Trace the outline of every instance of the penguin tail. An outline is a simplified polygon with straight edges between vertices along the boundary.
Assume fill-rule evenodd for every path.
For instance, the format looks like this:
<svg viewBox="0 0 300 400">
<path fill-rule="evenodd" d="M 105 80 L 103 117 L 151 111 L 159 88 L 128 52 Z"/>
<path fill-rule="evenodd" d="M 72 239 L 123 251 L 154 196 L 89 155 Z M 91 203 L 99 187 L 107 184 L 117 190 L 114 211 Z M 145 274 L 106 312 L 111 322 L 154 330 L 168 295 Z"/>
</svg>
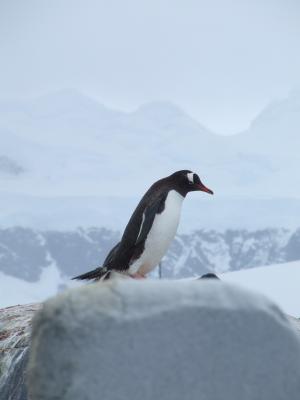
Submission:
<svg viewBox="0 0 300 400">
<path fill-rule="evenodd" d="M 99 267 L 95 269 L 86 273 L 82 274 L 72 278 L 72 280 L 105 280 L 110 278 L 111 271 L 106 267 Z"/>
</svg>

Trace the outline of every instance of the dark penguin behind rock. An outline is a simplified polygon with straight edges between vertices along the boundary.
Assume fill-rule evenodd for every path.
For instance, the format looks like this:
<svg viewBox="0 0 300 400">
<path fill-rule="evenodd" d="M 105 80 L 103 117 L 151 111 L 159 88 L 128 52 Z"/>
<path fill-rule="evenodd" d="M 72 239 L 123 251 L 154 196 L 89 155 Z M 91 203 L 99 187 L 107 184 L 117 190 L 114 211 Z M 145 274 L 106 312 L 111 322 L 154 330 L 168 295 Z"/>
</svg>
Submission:
<svg viewBox="0 0 300 400">
<path fill-rule="evenodd" d="M 220 278 L 216 275 L 213 273 L 207 273 L 198 278 L 199 279 L 215 279 L 220 280 Z"/>
</svg>

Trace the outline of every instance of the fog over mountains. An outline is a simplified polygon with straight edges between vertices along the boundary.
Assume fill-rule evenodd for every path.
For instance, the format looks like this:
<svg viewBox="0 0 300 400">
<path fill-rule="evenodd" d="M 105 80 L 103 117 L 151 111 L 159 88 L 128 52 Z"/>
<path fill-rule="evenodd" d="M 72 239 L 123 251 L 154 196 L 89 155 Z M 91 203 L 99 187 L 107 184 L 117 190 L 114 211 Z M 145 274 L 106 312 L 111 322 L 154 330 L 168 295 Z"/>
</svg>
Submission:
<svg viewBox="0 0 300 400">
<path fill-rule="evenodd" d="M 270 104 L 253 122 L 247 131 L 233 136 L 218 136 L 190 117 L 177 106 L 167 102 L 155 102 L 144 105 L 130 113 L 109 109 L 90 98 L 72 90 L 67 90 L 30 100 L 0 102 L 0 160 L 1 204 L 0 225 L 5 226 L 21 225 L 41 229 L 70 229 L 79 226 L 101 226 L 121 230 L 124 226 L 141 195 L 154 181 L 176 170 L 189 168 L 198 171 L 205 184 L 216 192 L 214 198 L 208 198 L 204 194 L 194 193 L 186 200 L 180 230 L 185 231 L 204 228 L 222 229 L 235 227 L 260 228 L 268 226 L 298 227 L 298 223 L 293 216 L 300 211 L 300 183 L 298 150 L 300 145 L 300 92 L 294 92 L 287 98 Z"/>
</svg>

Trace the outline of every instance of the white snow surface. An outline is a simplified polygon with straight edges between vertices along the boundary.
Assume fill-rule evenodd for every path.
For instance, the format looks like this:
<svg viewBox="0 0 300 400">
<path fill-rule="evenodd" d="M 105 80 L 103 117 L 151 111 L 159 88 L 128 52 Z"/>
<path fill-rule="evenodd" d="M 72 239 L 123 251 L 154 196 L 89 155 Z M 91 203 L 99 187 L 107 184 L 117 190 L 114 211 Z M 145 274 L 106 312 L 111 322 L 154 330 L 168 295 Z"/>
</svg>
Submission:
<svg viewBox="0 0 300 400">
<path fill-rule="evenodd" d="M 300 261 L 250 269 L 234 272 L 230 272 L 219 275 L 222 280 L 236 284 L 240 286 L 265 295 L 279 305 L 284 312 L 295 317 L 300 317 L 300 293 L 299 289 L 300 275 Z M 86 285 L 86 283 L 72 281 L 68 278 L 62 276 L 54 264 L 44 270 L 38 282 L 29 282 L 0 273 L 0 308 L 20 304 L 25 304 L 39 302 L 55 295 L 66 288 Z"/>
<path fill-rule="evenodd" d="M 280 306 L 283 311 L 288 314 L 295 317 L 300 318 L 300 292 L 299 288 L 300 276 L 300 261 L 280 264 L 243 270 L 242 271 L 230 272 L 220 275 L 222 280 L 236 284 L 240 286 L 263 294 L 271 299 Z"/>
<path fill-rule="evenodd" d="M 2 308 L 19 304 L 25 304 L 42 302 L 48 298 L 56 295 L 60 291 L 68 287 L 80 286 L 82 284 L 62 277 L 58 269 L 54 264 L 44 269 L 39 280 L 36 282 L 30 282 L 7 275 L 0 271 L 0 308 Z"/>
</svg>

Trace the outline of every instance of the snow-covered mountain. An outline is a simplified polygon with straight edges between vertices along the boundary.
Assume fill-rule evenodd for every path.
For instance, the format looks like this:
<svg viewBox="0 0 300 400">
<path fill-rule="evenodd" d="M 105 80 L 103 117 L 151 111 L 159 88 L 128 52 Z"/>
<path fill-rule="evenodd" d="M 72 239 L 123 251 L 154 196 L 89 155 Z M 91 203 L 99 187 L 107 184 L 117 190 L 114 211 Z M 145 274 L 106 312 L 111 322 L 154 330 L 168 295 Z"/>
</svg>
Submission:
<svg viewBox="0 0 300 400">
<path fill-rule="evenodd" d="M 219 195 L 261 197 L 300 197 L 298 177 L 295 170 L 299 167 L 298 155 L 300 120 L 300 92 L 293 92 L 289 98 L 270 105 L 253 121 L 248 131 L 231 137 L 216 135 L 191 118 L 177 106 L 166 102 L 147 103 L 131 113 L 127 113 L 108 109 L 95 101 L 75 91 L 63 91 L 29 101 L 17 102 L 0 102 L 0 117 L 1 153 L 27 172 L 19 175 L 18 182 L 6 180 L 3 189 L 37 195 L 114 195 L 118 196 L 139 195 L 154 180 L 180 168 L 190 168 L 200 172 Z"/>
<path fill-rule="evenodd" d="M 296 90 L 291 92 L 287 98 L 275 101 L 268 105 L 252 122 L 247 131 L 235 136 L 237 141 L 246 145 L 249 151 L 263 156 L 294 157 L 298 155 L 297 147 L 300 143 L 299 126 L 300 128 L 300 90 Z"/>
<path fill-rule="evenodd" d="M 275 101 L 265 108 L 252 122 L 248 130 L 232 137 L 231 136 L 232 144 L 243 158 L 246 168 L 242 173 L 243 183 L 247 185 L 257 193 L 266 194 L 270 196 L 299 197 L 300 177 L 299 173 L 300 161 L 298 149 L 300 145 L 300 90 L 295 90 L 285 99 Z M 248 183 L 244 176 L 250 177 Z M 256 167 L 252 168 L 256 162 Z"/>
<path fill-rule="evenodd" d="M 101 226 L 121 230 L 141 195 L 155 180 L 181 168 L 189 168 L 198 171 L 204 182 L 215 191 L 215 198 L 210 198 L 198 193 L 191 194 L 185 204 L 181 227 L 183 232 L 201 228 L 242 228 L 256 229 L 270 226 L 282 226 L 294 228 L 299 224 L 293 216 L 300 211 L 300 161 L 298 156 L 300 123 L 300 92 L 294 92 L 288 98 L 269 105 L 253 122 L 248 131 L 229 137 L 216 135 L 193 119 L 177 106 L 167 102 L 155 102 L 143 105 L 133 112 L 125 112 L 109 109 L 96 101 L 73 90 L 66 90 L 30 100 L 0 102 L 0 201 L 1 205 L 0 222 L 2 226 L 22 225 L 40 229 L 73 229 L 77 226 Z"/>
<path fill-rule="evenodd" d="M 33 195 L 115 195 L 119 196 L 138 194 L 156 179 L 175 169 L 185 168 L 187 164 L 196 167 L 195 161 L 199 156 L 198 144 L 212 149 L 220 138 L 214 135 L 188 116 L 180 108 L 168 103 L 154 103 L 145 105 L 131 113 L 126 113 L 110 110 L 85 96 L 73 91 L 64 91 L 30 101 L 13 103 L 0 103 L 0 119 L 1 151 L 21 165 L 26 172 L 19 180 L 17 186 L 15 182 L 5 181 L 6 190 Z"/>
<path fill-rule="evenodd" d="M 236 230 L 216 231 L 196 231 L 190 234 L 185 234 L 177 235 L 170 248 L 163 260 L 163 276 L 167 278 L 174 278 L 179 279 L 194 276 L 198 276 L 208 272 L 213 272 L 217 274 L 232 271 L 247 269 L 287 261 L 300 259 L 299 244 L 300 246 L 300 229 L 293 232 L 282 229 L 266 229 L 257 231 Z"/>
<path fill-rule="evenodd" d="M 259 292 L 270 298 L 281 307 L 284 312 L 295 317 L 300 318 L 300 293 L 299 289 L 300 271 L 300 261 L 271 265 L 266 267 L 262 267 L 247 269 L 240 271 L 229 272 L 221 274 L 220 278 L 225 281 L 233 283 L 251 290 Z M 54 295 L 59 291 L 67 287 L 74 287 L 83 283 L 71 282 L 62 277 L 54 265 L 45 270 L 37 282 L 28 282 L 5 274 L 0 271 L 0 308 L 18 304 L 28 304 L 34 302 L 40 302 Z"/>
<path fill-rule="evenodd" d="M 109 250 L 119 239 L 119 232 L 94 228 L 66 232 L 54 231 L 34 231 L 30 229 L 18 228 L 0 229 L 0 307 L 19 303 L 39 301 L 72 284 L 70 278 L 101 264 Z M 179 279 L 190 277 L 195 277 L 207 272 L 214 272 L 218 274 L 230 271 L 249 269 L 260 266 L 296 260 L 300 260 L 300 228 L 294 232 L 282 229 L 268 229 L 259 231 L 229 230 L 221 232 L 204 230 L 186 234 L 177 235 L 162 263 L 163 278 Z M 157 278 L 157 270 L 152 276 Z"/>
</svg>

